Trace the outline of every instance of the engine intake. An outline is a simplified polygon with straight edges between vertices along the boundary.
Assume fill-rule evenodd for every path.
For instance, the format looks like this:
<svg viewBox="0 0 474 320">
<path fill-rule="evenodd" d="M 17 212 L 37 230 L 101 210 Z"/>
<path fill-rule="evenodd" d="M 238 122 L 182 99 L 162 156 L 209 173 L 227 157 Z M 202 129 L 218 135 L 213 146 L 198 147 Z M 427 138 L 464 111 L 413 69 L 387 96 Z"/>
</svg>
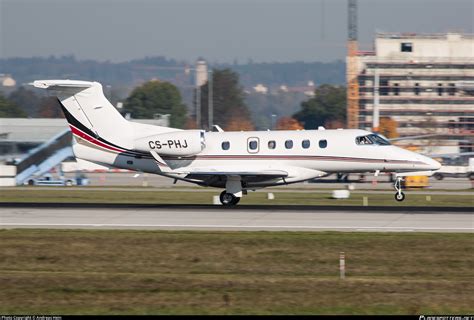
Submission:
<svg viewBox="0 0 474 320">
<path fill-rule="evenodd" d="M 200 153 L 205 147 L 205 142 L 204 131 L 200 130 L 187 130 L 183 131 L 178 131 L 154 135 L 135 140 L 135 150 L 145 152 L 156 151 L 159 155 L 190 156 Z"/>
</svg>

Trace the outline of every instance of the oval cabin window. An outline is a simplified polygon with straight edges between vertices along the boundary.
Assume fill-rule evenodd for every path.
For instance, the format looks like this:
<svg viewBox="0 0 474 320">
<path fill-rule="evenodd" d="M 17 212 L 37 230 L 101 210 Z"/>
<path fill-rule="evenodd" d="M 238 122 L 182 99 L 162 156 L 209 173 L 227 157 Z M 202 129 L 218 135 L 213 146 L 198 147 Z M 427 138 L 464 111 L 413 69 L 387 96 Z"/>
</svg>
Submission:
<svg viewBox="0 0 474 320">
<path fill-rule="evenodd" d="M 288 149 L 292 149 L 293 147 L 293 141 L 291 140 L 286 140 L 285 143 L 285 148 Z"/>
<path fill-rule="evenodd" d="M 308 149 L 310 146 L 310 140 L 303 140 L 302 142 L 302 146 L 304 149 Z"/>
<path fill-rule="evenodd" d="M 269 141 L 268 142 L 268 148 L 271 149 L 275 149 L 276 147 L 276 142 L 273 140 Z"/>
<path fill-rule="evenodd" d="M 230 146 L 230 142 L 226 141 L 224 142 L 222 142 L 222 149 L 225 150 L 229 150 Z"/>
<path fill-rule="evenodd" d="M 258 146 L 258 145 L 257 141 L 253 140 L 249 142 L 249 149 L 252 150 L 256 150 Z"/>
<path fill-rule="evenodd" d="M 320 140 L 319 143 L 319 147 L 322 148 L 326 148 L 327 146 L 327 140 Z"/>
</svg>

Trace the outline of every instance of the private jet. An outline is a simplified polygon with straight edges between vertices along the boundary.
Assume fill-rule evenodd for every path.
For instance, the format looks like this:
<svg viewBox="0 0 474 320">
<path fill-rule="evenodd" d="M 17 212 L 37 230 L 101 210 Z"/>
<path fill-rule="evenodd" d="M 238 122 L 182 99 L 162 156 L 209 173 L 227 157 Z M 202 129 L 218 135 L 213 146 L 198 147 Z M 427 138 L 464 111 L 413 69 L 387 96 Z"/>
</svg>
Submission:
<svg viewBox="0 0 474 320">
<path fill-rule="evenodd" d="M 126 169 L 155 174 L 204 186 L 224 189 L 220 195 L 221 204 L 228 206 L 236 205 L 247 192 L 266 187 L 292 184 L 322 177 L 332 173 L 344 173 L 373 172 L 376 176 L 381 172 L 396 172 L 395 199 L 402 202 L 405 198 L 401 183 L 404 176 L 413 175 L 430 175 L 442 165 L 428 157 L 391 145 L 389 141 L 380 135 L 364 130 L 355 129 L 280 131 L 255 131 L 225 132 L 216 125 L 213 131 L 195 130 L 184 130 L 137 123 L 126 120 L 104 96 L 101 83 L 96 82 L 65 80 L 37 80 L 32 84 L 38 88 L 47 89 L 57 96 L 74 137 L 73 150 L 76 157 L 108 167 Z"/>
</svg>

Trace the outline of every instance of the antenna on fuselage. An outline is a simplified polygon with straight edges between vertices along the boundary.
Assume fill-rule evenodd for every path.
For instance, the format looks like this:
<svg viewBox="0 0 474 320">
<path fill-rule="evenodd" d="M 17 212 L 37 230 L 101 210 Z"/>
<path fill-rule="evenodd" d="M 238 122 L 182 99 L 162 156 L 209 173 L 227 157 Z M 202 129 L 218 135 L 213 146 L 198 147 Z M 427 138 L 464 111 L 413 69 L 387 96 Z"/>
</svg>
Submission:
<svg viewBox="0 0 474 320">
<path fill-rule="evenodd" d="M 224 132 L 224 130 L 218 125 L 214 125 L 213 124 L 212 129 L 211 131 L 214 132 Z"/>
</svg>

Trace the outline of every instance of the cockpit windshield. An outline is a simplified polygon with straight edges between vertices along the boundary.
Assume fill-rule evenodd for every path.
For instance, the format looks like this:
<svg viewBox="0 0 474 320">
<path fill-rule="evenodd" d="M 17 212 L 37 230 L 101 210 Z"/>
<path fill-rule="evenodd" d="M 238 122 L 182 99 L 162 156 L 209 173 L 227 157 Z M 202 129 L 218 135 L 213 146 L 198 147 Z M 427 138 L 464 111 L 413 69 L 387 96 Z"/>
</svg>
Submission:
<svg viewBox="0 0 474 320">
<path fill-rule="evenodd" d="M 359 145 L 382 145 L 380 146 L 390 145 L 390 142 L 381 136 L 376 134 L 368 134 L 370 135 L 356 137 L 356 144 Z"/>
</svg>

